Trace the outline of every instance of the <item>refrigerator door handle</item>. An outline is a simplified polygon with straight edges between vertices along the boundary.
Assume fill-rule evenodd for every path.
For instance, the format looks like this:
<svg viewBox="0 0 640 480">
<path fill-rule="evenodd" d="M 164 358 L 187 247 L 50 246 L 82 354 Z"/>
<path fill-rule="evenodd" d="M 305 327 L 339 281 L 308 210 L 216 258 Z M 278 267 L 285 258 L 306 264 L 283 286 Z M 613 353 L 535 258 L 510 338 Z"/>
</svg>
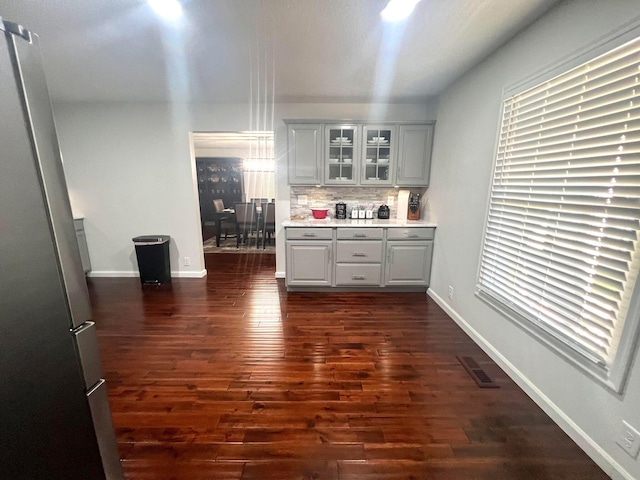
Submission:
<svg viewBox="0 0 640 480">
<path fill-rule="evenodd" d="M 14 35 L 20 36 L 21 37 L 29 42 L 31 41 L 31 35 L 29 31 L 25 29 L 22 25 L 9 21 L 3 21 L 1 16 L 0 19 L 0 30 L 5 31 Z"/>
<path fill-rule="evenodd" d="M 96 384 L 104 376 L 101 364 L 95 326 L 95 322 L 89 321 L 72 331 L 74 335 L 78 352 L 81 362 L 82 372 L 87 390 Z"/>
<path fill-rule="evenodd" d="M 97 383 L 90 388 L 88 390 L 86 394 L 87 397 L 90 397 L 104 385 L 106 388 L 106 380 L 104 379 L 99 379 Z"/>
</svg>

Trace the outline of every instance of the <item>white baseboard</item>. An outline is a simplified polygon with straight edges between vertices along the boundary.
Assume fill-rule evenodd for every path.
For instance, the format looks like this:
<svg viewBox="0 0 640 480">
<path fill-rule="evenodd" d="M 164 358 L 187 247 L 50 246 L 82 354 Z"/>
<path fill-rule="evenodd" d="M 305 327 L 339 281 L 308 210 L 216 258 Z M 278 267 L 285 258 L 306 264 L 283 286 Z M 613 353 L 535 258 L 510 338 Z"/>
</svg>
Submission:
<svg viewBox="0 0 640 480">
<path fill-rule="evenodd" d="M 282 279 L 286 278 L 285 272 L 280 271 L 276 271 L 275 274 L 275 278 L 278 279 Z"/>
<path fill-rule="evenodd" d="M 125 278 L 130 277 L 139 277 L 139 271 L 91 271 L 87 273 L 87 276 L 92 277 L 115 277 L 113 278 L 121 277 Z M 208 270 L 204 269 L 200 271 L 171 271 L 171 278 L 202 278 L 207 275 L 207 271 Z"/>
<path fill-rule="evenodd" d="M 207 271 L 208 270 L 204 269 L 200 271 L 185 271 L 171 272 L 171 276 L 173 277 L 180 278 L 202 278 L 206 276 L 207 275 Z"/>
<path fill-rule="evenodd" d="M 135 271 L 97 271 L 93 270 L 89 272 L 88 271 L 87 276 L 90 277 L 139 277 L 139 272 Z"/>
<path fill-rule="evenodd" d="M 635 478 L 630 474 L 618 463 L 597 443 L 554 403 L 533 383 L 464 319 L 441 297 L 429 287 L 427 293 L 492 359 L 497 364 L 512 378 L 517 385 L 545 411 L 560 428 L 575 441 L 578 446 L 614 480 L 635 480 Z"/>
</svg>

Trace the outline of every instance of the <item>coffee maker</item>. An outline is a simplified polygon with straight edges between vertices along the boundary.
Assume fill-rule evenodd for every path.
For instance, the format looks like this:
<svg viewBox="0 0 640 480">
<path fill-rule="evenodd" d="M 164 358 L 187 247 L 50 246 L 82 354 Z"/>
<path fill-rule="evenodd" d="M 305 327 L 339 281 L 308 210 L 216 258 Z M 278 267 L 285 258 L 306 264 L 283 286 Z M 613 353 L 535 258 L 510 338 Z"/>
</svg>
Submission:
<svg viewBox="0 0 640 480">
<path fill-rule="evenodd" d="M 343 202 L 338 202 L 335 206 L 335 218 L 338 219 L 346 219 L 347 217 L 347 205 Z"/>
</svg>

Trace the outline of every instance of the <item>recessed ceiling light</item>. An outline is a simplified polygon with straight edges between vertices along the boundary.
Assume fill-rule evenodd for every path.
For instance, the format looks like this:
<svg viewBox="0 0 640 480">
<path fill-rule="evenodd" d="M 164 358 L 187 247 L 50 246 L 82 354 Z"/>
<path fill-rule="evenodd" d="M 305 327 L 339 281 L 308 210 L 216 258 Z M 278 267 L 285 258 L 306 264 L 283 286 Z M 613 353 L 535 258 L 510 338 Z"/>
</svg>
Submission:
<svg viewBox="0 0 640 480">
<path fill-rule="evenodd" d="M 182 12 L 182 8 L 180 3 L 176 0 L 148 0 L 149 4 L 157 14 L 169 20 L 175 20 L 181 16 Z"/>
<path fill-rule="evenodd" d="M 381 18 L 385 21 L 390 22 L 395 22 L 406 19 L 412 12 L 415 6 L 421 0 L 390 0 L 386 6 L 380 13 Z"/>
</svg>

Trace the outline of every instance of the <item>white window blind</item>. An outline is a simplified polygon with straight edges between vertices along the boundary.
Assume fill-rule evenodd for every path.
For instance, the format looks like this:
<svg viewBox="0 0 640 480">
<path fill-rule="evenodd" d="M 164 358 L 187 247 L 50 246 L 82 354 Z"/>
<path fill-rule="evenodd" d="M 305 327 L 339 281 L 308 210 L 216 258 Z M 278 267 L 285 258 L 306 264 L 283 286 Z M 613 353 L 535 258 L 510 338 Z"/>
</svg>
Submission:
<svg viewBox="0 0 640 480">
<path fill-rule="evenodd" d="M 515 314 L 517 318 L 535 325 L 583 358 L 605 370 L 613 363 L 629 307 L 640 263 L 638 235 L 640 227 L 640 39 L 636 39 L 542 84 L 505 100 L 479 273 L 478 290 Z"/>
</svg>

